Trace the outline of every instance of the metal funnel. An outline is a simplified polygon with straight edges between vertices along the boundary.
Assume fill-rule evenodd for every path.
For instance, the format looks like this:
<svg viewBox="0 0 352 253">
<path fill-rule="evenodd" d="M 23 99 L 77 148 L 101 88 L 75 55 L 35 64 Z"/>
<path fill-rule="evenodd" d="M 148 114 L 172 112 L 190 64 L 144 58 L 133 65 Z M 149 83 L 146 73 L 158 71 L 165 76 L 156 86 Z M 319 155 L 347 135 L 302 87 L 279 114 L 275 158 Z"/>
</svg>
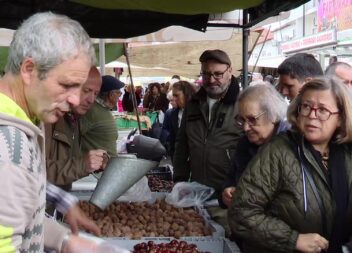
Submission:
<svg viewBox="0 0 352 253">
<path fill-rule="evenodd" d="M 126 157 L 115 157 L 110 159 L 101 177 L 98 182 L 96 187 L 91 197 L 90 202 L 95 205 L 101 209 L 104 209 L 113 202 L 124 193 L 133 185 L 143 177 L 150 169 L 155 168 L 158 164 L 158 162 L 148 160 Z"/>
</svg>

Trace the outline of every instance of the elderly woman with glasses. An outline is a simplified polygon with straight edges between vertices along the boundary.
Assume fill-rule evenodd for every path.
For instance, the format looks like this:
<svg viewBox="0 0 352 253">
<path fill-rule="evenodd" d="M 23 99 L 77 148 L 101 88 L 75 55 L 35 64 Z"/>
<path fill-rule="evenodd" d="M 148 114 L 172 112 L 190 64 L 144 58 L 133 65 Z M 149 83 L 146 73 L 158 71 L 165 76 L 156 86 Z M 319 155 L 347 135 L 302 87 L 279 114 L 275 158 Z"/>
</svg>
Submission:
<svg viewBox="0 0 352 253">
<path fill-rule="evenodd" d="M 299 94 L 288 107 L 288 120 L 292 125 L 292 129 L 281 135 L 276 137 L 262 149 L 247 167 L 236 188 L 236 195 L 229 209 L 229 223 L 233 232 L 244 240 L 243 248 L 245 253 L 250 252 L 332 252 L 336 253 L 351 252 L 345 245 L 351 235 L 352 221 L 352 162 L 352 147 L 350 143 L 352 139 L 352 104 L 345 86 L 335 79 L 314 79 L 304 85 Z"/>
<path fill-rule="evenodd" d="M 233 163 L 232 169 L 229 173 L 226 181 L 224 182 L 222 194 L 219 199 L 219 203 L 221 207 L 226 208 L 230 205 L 235 191 L 235 186 L 250 160 L 254 157 L 260 147 L 271 140 L 271 138 L 281 132 L 286 131 L 289 125 L 284 119 L 286 118 L 287 104 L 282 96 L 276 91 L 274 87 L 268 84 L 263 84 L 249 87 L 240 94 L 238 101 L 238 113 L 235 120 L 238 125 L 243 128 L 245 135 L 239 140 L 237 148 L 233 158 L 232 157 Z"/>
</svg>

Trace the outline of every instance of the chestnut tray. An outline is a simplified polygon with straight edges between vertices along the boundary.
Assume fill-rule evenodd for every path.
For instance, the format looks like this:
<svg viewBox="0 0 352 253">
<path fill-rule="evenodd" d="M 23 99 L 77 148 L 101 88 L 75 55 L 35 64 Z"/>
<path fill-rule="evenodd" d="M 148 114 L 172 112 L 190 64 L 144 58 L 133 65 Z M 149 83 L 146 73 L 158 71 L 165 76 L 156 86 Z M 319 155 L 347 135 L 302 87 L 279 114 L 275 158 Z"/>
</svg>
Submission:
<svg viewBox="0 0 352 253">
<path fill-rule="evenodd" d="M 163 180 L 170 181 L 172 181 L 173 176 L 172 175 L 172 171 L 168 165 L 164 166 L 158 167 L 157 168 L 149 170 L 147 174 L 146 175 L 156 176 Z"/>
<path fill-rule="evenodd" d="M 183 239 L 188 238 L 196 238 L 205 239 L 203 238 L 211 239 L 215 239 L 224 238 L 225 236 L 225 231 L 223 227 L 219 224 L 213 220 L 210 219 L 210 216 L 206 210 L 207 209 L 201 208 L 195 208 L 195 210 L 201 214 L 209 228 L 211 229 L 212 233 L 210 236 L 196 237 L 182 237 Z M 93 193 L 89 191 L 79 191 L 77 192 L 70 192 L 73 193 L 79 200 L 88 201 L 89 201 L 90 197 Z M 165 198 L 166 194 L 157 192 L 152 192 L 153 199 L 161 199 Z M 165 237 L 170 239 L 171 240 L 176 238 L 170 237 Z M 124 237 L 116 237 L 123 239 Z M 126 238 L 125 239 L 129 240 L 130 239 Z"/>
<path fill-rule="evenodd" d="M 218 253 L 241 253 L 241 252 L 236 243 L 225 238 L 220 238 L 216 239 L 212 238 L 211 239 L 204 237 L 184 237 L 179 239 L 179 241 L 185 241 L 189 244 L 193 244 L 197 245 L 198 250 L 203 252 Z M 132 251 L 134 246 L 135 245 L 144 242 L 152 241 L 157 244 L 164 243 L 170 243 L 175 238 L 165 237 L 146 237 L 139 240 L 131 240 L 127 238 L 103 238 L 103 240 L 108 242 L 112 244 L 126 249 Z M 95 240 L 95 237 L 84 233 L 80 234 L 89 239 Z"/>
</svg>

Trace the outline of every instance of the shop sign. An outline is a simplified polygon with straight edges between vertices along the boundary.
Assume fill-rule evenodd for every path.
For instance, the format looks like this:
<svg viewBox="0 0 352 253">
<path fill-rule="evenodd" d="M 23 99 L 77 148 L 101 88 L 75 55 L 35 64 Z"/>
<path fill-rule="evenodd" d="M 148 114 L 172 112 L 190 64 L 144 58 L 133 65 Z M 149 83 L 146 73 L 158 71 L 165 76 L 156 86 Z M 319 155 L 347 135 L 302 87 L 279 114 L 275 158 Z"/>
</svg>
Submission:
<svg viewBox="0 0 352 253">
<path fill-rule="evenodd" d="M 341 31 L 352 28 L 352 18 L 351 14 L 352 8 L 352 0 L 320 0 L 318 6 L 317 15 L 318 31 L 322 31 L 328 29 L 335 28 Z"/>
<path fill-rule="evenodd" d="M 283 53 L 287 53 L 295 51 L 299 51 L 305 49 L 334 44 L 337 42 L 336 35 L 336 31 L 337 30 L 333 29 L 332 30 L 326 31 L 316 34 L 308 36 L 298 39 L 287 42 L 281 44 L 281 50 Z"/>
<path fill-rule="evenodd" d="M 342 31 L 338 32 L 337 33 L 338 46 L 339 45 L 352 44 L 352 29 L 349 29 L 347 30 Z"/>
</svg>

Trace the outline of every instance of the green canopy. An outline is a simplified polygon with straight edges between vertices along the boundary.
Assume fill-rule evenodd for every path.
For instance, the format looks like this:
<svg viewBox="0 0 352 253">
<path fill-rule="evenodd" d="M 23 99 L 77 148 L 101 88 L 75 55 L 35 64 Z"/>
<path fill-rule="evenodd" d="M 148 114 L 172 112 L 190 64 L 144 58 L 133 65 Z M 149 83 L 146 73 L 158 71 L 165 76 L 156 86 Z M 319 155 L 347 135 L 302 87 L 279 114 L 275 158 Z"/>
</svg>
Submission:
<svg viewBox="0 0 352 253">
<path fill-rule="evenodd" d="M 105 62 L 107 63 L 115 60 L 121 56 L 122 56 L 124 51 L 123 44 L 109 43 L 111 44 L 105 44 Z M 99 45 L 94 45 L 96 54 L 97 56 L 97 64 L 95 65 L 99 66 L 100 65 L 99 60 Z"/>
<path fill-rule="evenodd" d="M 4 73 L 4 69 L 8 56 L 9 48 L 7 47 L 0 47 L 0 76 L 3 71 Z"/>
<path fill-rule="evenodd" d="M 265 18 L 279 14 L 282 11 L 286 11 L 296 7 L 308 1 L 309 0 L 290 0 L 286 1 L 278 0 L 165 0 L 67 0 L 26 0 L 20 1 L 6 0 L 2 0 L 0 11 L 0 28 L 16 29 L 24 19 L 37 12 L 50 11 L 66 15 L 80 22 L 92 38 L 129 38 L 151 33 L 170 26 L 181 26 L 199 31 L 206 31 L 207 27 L 213 25 L 208 22 L 209 14 L 226 12 L 238 9 L 245 9 L 249 17 L 249 23 L 245 24 L 240 23 L 232 24 L 226 24 L 227 26 L 242 27 L 248 27 L 259 22 Z M 106 44 L 106 62 L 112 61 L 122 55 L 122 45 L 118 44 Z M 2 71 L 8 55 L 8 48 L 0 48 L 0 71 Z"/>
<path fill-rule="evenodd" d="M 237 9 L 244 9 L 252 7 L 257 6 L 265 0 L 199 0 L 128 0 L 130 1 L 122 0 L 71 0 L 74 2 L 98 8 L 107 9 L 134 10 L 152 11 L 157 12 L 173 14 L 182 14 L 191 15 L 209 13 L 222 13 L 231 11 Z"/>
<path fill-rule="evenodd" d="M 123 45 L 121 44 L 114 44 L 110 43 L 112 44 L 105 44 L 105 62 L 110 62 L 115 60 L 120 57 L 123 53 Z M 5 66 L 8 56 L 9 51 L 9 47 L 0 47 L 0 74 L 5 71 L 4 70 Z M 96 54 L 97 56 L 97 67 L 99 64 L 99 45 L 94 45 Z"/>
<path fill-rule="evenodd" d="M 208 25 L 209 14 L 218 13 L 222 13 L 239 9 L 246 9 L 249 17 L 249 25 L 252 25 L 270 16 L 276 15 L 282 11 L 286 11 L 296 7 L 308 1 L 309 0 L 289 0 L 285 1 L 279 0 L 127 0 L 57 0 L 26 0 L 20 1 L 6 0 L 2 0 L 0 11 L 0 27 L 12 29 L 16 29 L 24 19 L 36 12 L 51 11 L 58 13 L 64 14 L 80 22 L 92 38 L 129 38 L 151 33 L 172 25 L 182 26 L 200 31 L 205 31 Z M 238 23 L 232 24 L 240 27 L 247 24 Z"/>
</svg>

